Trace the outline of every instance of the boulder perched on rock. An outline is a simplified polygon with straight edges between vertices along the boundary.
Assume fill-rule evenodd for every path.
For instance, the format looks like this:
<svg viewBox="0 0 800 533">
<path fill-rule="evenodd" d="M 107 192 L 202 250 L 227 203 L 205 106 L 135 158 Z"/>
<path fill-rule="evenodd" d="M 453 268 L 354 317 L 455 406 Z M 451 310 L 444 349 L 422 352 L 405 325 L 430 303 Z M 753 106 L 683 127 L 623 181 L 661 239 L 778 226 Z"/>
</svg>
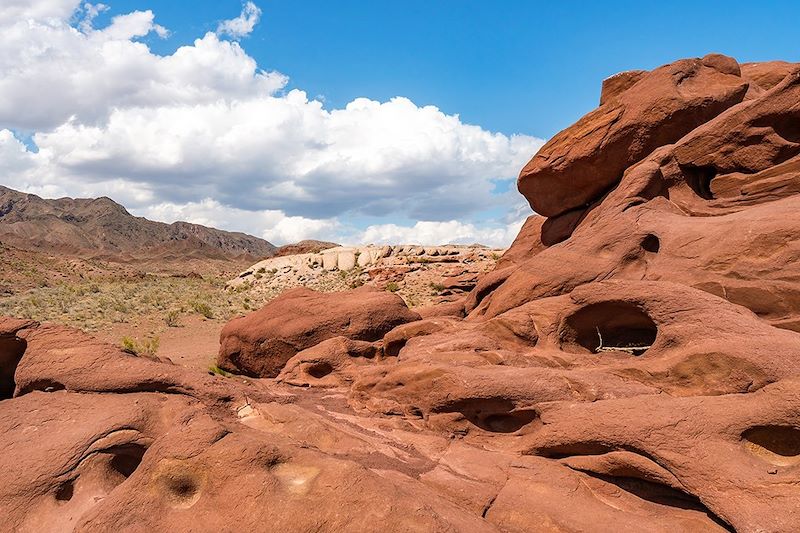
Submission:
<svg viewBox="0 0 800 533">
<path fill-rule="evenodd" d="M 218 366 L 223 369 L 252 376 L 276 377 L 287 361 L 298 352 L 331 338 L 341 336 L 354 340 L 367 341 L 376 341 L 396 326 L 419 319 L 419 315 L 409 310 L 400 297 L 384 291 L 365 287 L 344 293 L 321 293 L 305 288 L 299 288 L 288 291 L 259 310 L 229 322 L 221 333 Z"/>
</svg>

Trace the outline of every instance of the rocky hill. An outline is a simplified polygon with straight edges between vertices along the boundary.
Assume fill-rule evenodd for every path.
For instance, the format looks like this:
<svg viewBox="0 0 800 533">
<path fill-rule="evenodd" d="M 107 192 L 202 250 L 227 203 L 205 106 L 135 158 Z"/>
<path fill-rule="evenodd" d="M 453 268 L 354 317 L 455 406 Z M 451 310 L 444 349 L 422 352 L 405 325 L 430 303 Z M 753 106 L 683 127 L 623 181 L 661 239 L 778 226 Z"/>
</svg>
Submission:
<svg viewBox="0 0 800 533">
<path fill-rule="evenodd" d="M 226 286 L 235 291 L 247 290 L 250 295 L 276 296 L 284 290 L 297 287 L 306 287 L 325 292 L 346 290 L 351 288 L 368 285 L 395 292 L 411 307 L 454 301 L 474 288 L 480 276 L 493 268 L 504 250 L 478 245 L 421 246 L 417 245 L 368 245 L 357 247 L 327 247 L 321 250 L 291 255 L 280 255 L 262 260 L 242 272 Z"/>
<path fill-rule="evenodd" d="M 558 532 L 687 531 L 787 532 L 800 530 L 800 152 L 800 65 L 778 62 L 740 65 L 730 57 L 714 55 L 678 61 L 653 70 L 622 73 L 604 82 L 599 107 L 550 140 L 520 173 L 519 189 L 537 211 L 495 269 L 459 300 L 415 312 L 396 295 L 367 286 L 336 294 L 294 288 L 249 315 L 231 320 L 223 330 L 218 361 L 211 374 L 128 354 L 75 330 L 10 318 L 0 320 L 0 471 L 0 513 L 10 531 L 52 530 L 72 523 L 76 531 L 140 530 L 221 531 L 264 529 L 264 524 L 287 531 L 363 531 Z"/>
<path fill-rule="evenodd" d="M 260 258 L 273 254 L 276 247 L 264 240 L 241 233 L 234 233 L 183 222 L 167 224 L 132 216 L 124 207 L 108 198 L 86 199 L 45 199 L 0 186 L 0 242 L 25 250 L 44 251 L 70 256 L 120 261 L 210 259 Z"/>
</svg>

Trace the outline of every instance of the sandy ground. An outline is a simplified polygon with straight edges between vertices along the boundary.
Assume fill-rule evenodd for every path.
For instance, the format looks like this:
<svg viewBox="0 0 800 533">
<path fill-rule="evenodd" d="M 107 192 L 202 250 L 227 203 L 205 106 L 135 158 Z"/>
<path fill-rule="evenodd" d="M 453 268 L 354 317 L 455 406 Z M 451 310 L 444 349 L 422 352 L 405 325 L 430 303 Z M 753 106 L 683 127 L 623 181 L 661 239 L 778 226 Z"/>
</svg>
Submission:
<svg viewBox="0 0 800 533">
<path fill-rule="evenodd" d="M 123 337 L 139 338 L 157 336 L 159 340 L 158 356 L 168 358 L 178 365 L 205 370 L 215 364 L 219 346 L 219 334 L 226 322 L 225 320 L 210 320 L 197 316 L 189 316 L 181 319 L 180 327 L 168 327 L 161 321 L 154 321 L 144 320 L 140 323 L 116 324 L 94 333 L 95 337 L 110 343 L 119 345 Z"/>
</svg>

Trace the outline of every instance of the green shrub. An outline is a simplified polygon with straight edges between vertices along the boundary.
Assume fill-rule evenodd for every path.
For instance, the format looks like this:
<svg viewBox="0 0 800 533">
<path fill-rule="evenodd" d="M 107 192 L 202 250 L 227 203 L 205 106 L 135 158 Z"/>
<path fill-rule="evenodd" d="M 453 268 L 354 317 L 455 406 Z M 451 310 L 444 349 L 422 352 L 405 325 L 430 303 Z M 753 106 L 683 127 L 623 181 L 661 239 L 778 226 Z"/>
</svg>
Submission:
<svg viewBox="0 0 800 533">
<path fill-rule="evenodd" d="M 399 285 L 395 282 L 391 282 L 387 283 L 386 288 L 387 291 L 392 292 L 396 292 L 400 289 Z"/>
<path fill-rule="evenodd" d="M 193 310 L 203 316 L 207 319 L 213 319 L 214 315 L 213 311 L 209 305 L 204 302 L 193 302 L 192 305 Z"/>
<path fill-rule="evenodd" d="M 228 377 L 228 378 L 233 376 L 234 375 L 220 368 L 216 365 L 213 365 L 213 364 L 209 366 L 209 372 L 213 374 L 219 375 L 224 377 Z"/>
<path fill-rule="evenodd" d="M 445 288 L 444 285 L 437 283 L 431 283 L 430 285 L 434 292 L 434 294 L 438 294 L 442 292 Z"/>
</svg>

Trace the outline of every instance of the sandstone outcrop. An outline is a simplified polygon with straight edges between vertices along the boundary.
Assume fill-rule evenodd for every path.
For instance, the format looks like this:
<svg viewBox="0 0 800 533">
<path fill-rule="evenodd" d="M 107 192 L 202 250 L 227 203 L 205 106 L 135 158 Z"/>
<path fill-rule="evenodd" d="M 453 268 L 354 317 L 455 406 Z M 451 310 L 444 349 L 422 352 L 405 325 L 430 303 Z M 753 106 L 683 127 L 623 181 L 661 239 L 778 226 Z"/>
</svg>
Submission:
<svg viewBox="0 0 800 533">
<path fill-rule="evenodd" d="M 305 287 L 325 292 L 346 290 L 364 285 L 395 291 L 412 307 L 452 302 L 465 297 L 477 284 L 480 276 L 492 269 L 505 250 L 476 245 L 421 246 L 415 245 L 368 245 L 359 247 L 336 246 L 319 251 L 267 258 L 253 265 L 228 282 L 227 289 L 233 291 L 245 291 L 268 297 L 276 296 L 288 288 Z"/>
<path fill-rule="evenodd" d="M 218 366 L 225 370 L 260 377 L 276 377 L 287 361 L 298 352 L 316 345 L 325 340 L 340 336 L 359 341 L 377 341 L 396 326 L 419 319 L 419 315 L 409 310 L 400 297 L 387 292 L 364 287 L 345 293 L 321 293 L 305 288 L 300 288 L 289 290 L 257 311 L 229 322 L 221 333 Z"/>
<path fill-rule="evenodd" d="M 676 141 L 729 108 L 743 101 L 749 87 L 747 79 L 743 78 L 736 60 L 712 54 L 701 59 L 682 60 L 642 75 L 624 90 L 618 89 L 603 99 L 603 105 L 548 141 L 521 172 L 518 183 L 520 192 L 527 198 L 536 212 L 548 217 L 586 206 L 617 184 L 625 170 L 657 148 Z"/>
<path fill-rule="evenodd" d="M 505 250 L 474 246 L 456 246 L 426 247 L 413 245 L 381 246 L 370 245 L 361 247 L 347 247 L 337 246 L 324 249 L 320 251 L 294 254 L 284 254 L 261 261 L 253 265 L 228 284 L 234 289 L 245 283 L 259 283 L 265 273 L 272 274 L 294 272 L 306 273 L 323 269 L 330 271 L 348 271 L 359 268 L 368 270 L 372 267 L 386 267 L 404 264 L 451 263 L 473 262 L 494 254 L 501 253 Z"/>
<path fill-rule="evenodd" d="M 530 218 L 495 270 L 480 278 L 467 296 L 416 315 L 394 295 L 369 288 L 325 295 L 299 288 L 229 325 L 222 339 L 220 366 L 247 375 L 225 377 L 131 356 L 76 331 L 26 320 L 0 319 L 0 468 L 7 481 L 0 486 L 0 516 L 13 531 L 199 530 L 206 531 L 260 530 L 266 525 L 288 531 L 461 531 L 465 532 L 692 531 L 786 532 L 800 530 L 800 164 L 800 65 L 777 63 L 738 65 L 733 59 L 715 55 L 621 76 L 604 83 L 601 108 L 555 137 L 521 174 L 520 188 L 532 204 L 546 207 Z"/>
</svg>

